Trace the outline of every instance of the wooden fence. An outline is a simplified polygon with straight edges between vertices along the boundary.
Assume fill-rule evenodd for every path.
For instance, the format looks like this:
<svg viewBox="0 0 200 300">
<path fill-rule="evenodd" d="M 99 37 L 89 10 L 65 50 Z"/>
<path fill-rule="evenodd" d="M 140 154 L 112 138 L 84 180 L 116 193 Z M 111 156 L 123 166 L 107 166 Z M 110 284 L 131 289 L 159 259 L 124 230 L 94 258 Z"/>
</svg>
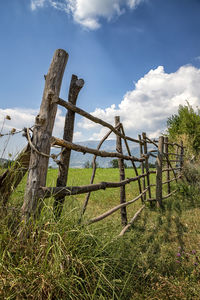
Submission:
<svg viewBox="0 0 200 300">
<path fill-rule="evenodd" d="M 144 132 L 135 139 L 126 135 L 124 128 L 119 116 L 115 116 L 115 125 L 112 125 L 90 114 L 75 105 L 78 95 L 84 84 L 83 79 L 78 79 L 76 75 L 72 75 L 67 102 L 59 97 L 60 88 L 65 67 L 68 59 L 68 54 L 63 50 L 58 49 L 55 53 L 50 67 L 48 73 L 45 77 L 45 85 L 41 107 L 31 134 L 29 129 L 26 129 L 26 134 L 28 141 L 28 147 L 25 149 L 26 159 L 23 166 L 23 170 L 28 170 L 27 184 L 22 209 L 22 218 L 26 223 L 29 219 L 31 215 L 36 215 L 41 212 L 42 199 L 54 196 L 54 212 L 56 219 L 60 216 L 65 198 L 67 196 L 86 193 L 85 201 L 82 209 L 81 216 L 85 213 L 90 197 L 91 192 L 99 190 L 105 190 L 109 188 L 120 188 L 120 203 L 116 206 L 96 217 L 88 221 L 88 224 L 100 221 L 109 216 L 118 210 L 121 210 L 121 222 L 123 228 L 120 235 L 124 234 L 132 224 L 145 207 L 148 202 L 153 206 L 155 202 L 161 209 L 163 206 L 163 199 L 166 199 L 176 192 L 172 188 L 171 183 L 181 178 L 181 172 L 183 165 L 184 149 L 183 144 L 169 143 L 168 138 L 162 136 L 157 140 L 151 140 Z M 97 149 L 89 148 L 72 142 L 73 136 L 75 113 L 76 113 L 96 123 L 108 128 L 108 132 L 99 143 Z M 83 186 L 67 186 L 68 174 L 71 150 L 80 152 L 93 154 L 93 169 L 90 184 Z M 119 182 L 102 182 L 93 184 L 97 167 L 96 160 L 98 156 L 103 157 L 118 158 L 119 172 Z M 63 139 L 53 137 L 52 133 L 58 104 L 67 109 L 64 128 Z M 55 159 L 59 169 L 56 187 L 46 187 L 46 180 L 49 158 Z M 6 190 L 11 189 L 11 184 L 8 179 L 12 170 L 10 170 L 0 178 L 0 193 L 3 199 L 5 205 L 9 197 L 4 192 L 2 187 L 6 185 Z M 116 152 L 109 152 L 101 150 L 102 145 L 113 132 L 116 136 Z M 138 186 L 138 196 L 129 201 L 126 201 L 126 185 L 132 182 L 137 182 Z M 127 219 L 126 207 L 140 199 L 141 201 L 141 207 L 135 214 L 131 220 Z M 125 160 L 130 161 L 134 172 L 134 176 L 130 178 L 126 178 L 124 164 Z M 136 143 L 140 153 L 139 157 L 136 157 L 131 154 L 131 148 L 129 143 Z M 149 166 L 150 157 L 156 158 L 156 170 L 152 170 Z M 50 149 L 55 146 L 61 148 L 61 152 L 57 155 L 50 154 Z M 167 185 L 167 194 L 165 195 L 163 191 L 163 185 Z M 25 173 L 24 171 L 19 177 L 17 183 L 21 180 Z M 126 148 L 126 153 L 123 153 L 122 140 Z M 152 176 L 156 177 L 156 184 L 152 183 Z M 140 164 L 141 174 L 138 173 L 138 164 Z M 30 159 L 27 164 L 27 155 Z M 162 176 L 165 172 L 166 176 Z"/>
</svg>

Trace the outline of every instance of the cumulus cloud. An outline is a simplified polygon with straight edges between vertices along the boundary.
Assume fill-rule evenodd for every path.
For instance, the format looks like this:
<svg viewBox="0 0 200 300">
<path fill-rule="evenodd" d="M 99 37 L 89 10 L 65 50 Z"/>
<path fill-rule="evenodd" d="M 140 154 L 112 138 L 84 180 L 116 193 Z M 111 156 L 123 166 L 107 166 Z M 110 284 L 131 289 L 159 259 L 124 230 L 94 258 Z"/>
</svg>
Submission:
<svg viewBox="0 0 200 300">
<path fill-rule="evenodd" d="M 75 22 L 78 23 L 84 27 L 93 30 L 98 29 L 101 25 L 101 18 L 106 18 L 109 22 L 114 16 L 118 16 L 124 13 L 126 8 L 133 9 L 139 4 L 146 0 L 31 0 L 31 9 L 34 10 L 44 6 L 44 4 L 49 5 L 54 8 L 63 11 L 68 14 L 72 15 Z"/>
<path fill-rule="evenodd" d="M 114 125 L 114 116 L 119 115 L 124 126 L 127 135 L 135 137 L 140 133 L 144 131 L 152 138 L 157 137 L 165 131 L 167 118 L 176 113 L 180 104 L 185 105 L 187 99 L 194 108 L 200 105 L 200 91 L 199 87 L 200 77 L 200 69 L 194 67 L 190 65 L 180 67 L 175 73 L 169 73 L 165 72 L 164 67 L 160 66 L 153 70 L 151 70 L 136 82 L 133 89 L 125 94 L 119 105 L 114 104 L 106 108 L 96 108 L 91 114 L 108 122 Z M 0 129 L 6 115 L 10 116 L 12 120 L 6 120 L 4 127 L 4 132 L 7 132 L 15 128 L 19 130 L 25 127 L 29 127 L 33 125 L 37 114 L 39 110 L 23 109 L 17 107 L 12 109 L 0 109 Z M 74 141 L 87 140 L 100 140 L 108 131 L 108 129 L 82 118 L 77 124 L 74 135 Z M 58 109 L 55 124 L 53 135 L 58 137 L 62 137 L 65 117 L 61 109 Z M 26 143 L 26 139 L 16 135 L 9 140 L 8 152 L 20 150 Z M 4 148 L 5 139 L 0 138 L 0 149 Z M 109 137 L 114 139 L 114 134 Z"/>
<path fill-rule="evenodd" d="M 150 71 L 136 83 L 134 89 L 126 93 L 120 104 L 116 107 L 114 104 L 107 108 L 103 109 L 98 108 L 91 114 L 113 124 L 115 115 L 120 116 L 126 130 L 129 135 L 134 136 L 143 131 L 145 131 L 152 137 L 156 137 L 160 134 L 165 131 L 167 118 L 173 114 L 176 113 L 180 104 L 185 105 L 187 99 L 194 108 L 200 104 L 200 91 L 199 87 L 200 77 L 200 70 L 190 65 L 187 65 L 180 68 L 174 73 L 166 73 L 162 65 Z M 78 123 L 79 128 L 84 128 L 93 132 L 90 139 L 99 139 L 104 132 L 99 130 L 99 126 L 85 119 L 84 119 Z"/>
</svg>

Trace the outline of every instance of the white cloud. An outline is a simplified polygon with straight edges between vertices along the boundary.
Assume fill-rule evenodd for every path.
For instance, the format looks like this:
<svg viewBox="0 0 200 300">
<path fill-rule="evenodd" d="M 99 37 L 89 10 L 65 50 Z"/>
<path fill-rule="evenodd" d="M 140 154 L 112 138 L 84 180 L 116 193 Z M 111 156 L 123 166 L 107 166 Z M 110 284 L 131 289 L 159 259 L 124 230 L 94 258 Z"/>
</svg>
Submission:
<svg viewBox="0 0 200 300">
<path fill-rule="evenodd" d="M 10 108 L 8 109 L 0 109 L 0 133 L 9 133 L 14 127 L 18 131 L 22 130 L 25 127 L 32 127 L 35 122 L 35 118 L 39 111 L 39 108 L 38 110 L 18 108 Z M 14 155 L 19 152 L 20 152 L 27 142 L 20 132 L 19 134 L 14 135 L 9 138 L 9 142 L 4 153 L 6 158 L 8 153 L 12 153 L 14 157 Z M 60 138 L 63 136 L 63 132 L 65 117 L 62 112 L 58 107 L 53 134 L 53 135 Z M 4 146 L 9 136 L 5 136 L 0 138 L 0 158 L 4 150 Z M 11 120 L 4 119 L 7 115 L 10 116 Z M 79 137 L 81 137 L 81 133 L 79 133 Z M 3 124 L 3 129 L 2 127 Z"/>
<path fill-rule="evenodd" d="M 82 132 L 78 131 L 76 131 L 75 133 L 74 131 L 73 140 L 74 141 L 75 141 L 79 140 L 83 138 L 83 136 Z"/>
<path fill-rule="evenodd" d="M 39 8 L 43 7 L 46 0 L 31 0 L 31 9 L 33 10 L 37 10 L 35 9 Z"/>
<path fill-rule="evenodd" d="M 30 127 L 34 124 L 35 116 L 37 115 L 37 111 L 32 109 L 14 108 L 10 108 L 8 109 L 0 109 L 0 133 L 8 133 L 14 128 L 18 131 L 23 129 L 25 127 Z M 12 154 L 12 158 L 13 157 L 23 149 L 23 148 L 27 143 L 26 139 L 24 137 L 23 138 L 21 133 L 12 136 L 8 136 L 0 137 L 0 157 L 8 157 L 8 153 Z M 7 115 L 10 116 L 11 120 L 4 119 Z"/>
<path fill-rule="evenodd" d="M 157 137 L 165 131 L 167 118 L 176 113 L 180 104 L 185 105 L 187 99 L 193 107 L 200 106 L 200 91 L 199 87 L 200 77 L 200 69 L 194 67 L 189 64 L 180 68 L 175 73 L 166 73 L 162 65 L 150 71 L 143 77 L 135 83 L 133 90 L 127 92 L 118 107 L 114 104 L 104 109 L 98 108 L 91 114 L 114 125 L 114 116 L 119 115 L 124 126 L 126 134 L 132 137 L 137 137 L 138 134 L 144 131 L 152 138 Z M 39 110 L 23 109 L 17 107 L 12 109 L 0 109 L 0 131 L 3 120 L 6 115 L 10 116 L 12 120 L 6 120 L 4 127 L 4 132 L 10 131 L 13 127 L 20 130 L 24 127 L 33 126 L 35 118 Z M 75 129 L 74 137 L 74 141 L 87 140 L 99 140 L 110 130 L 82 118 L 77 125 L 78 129 Z M 20 150 L 26 143 L 26 139 L 16 135 L 9 140 L 8 152 L 15 153 Z M 53 135 L 62 137 L 65 117 L 60 109 L 58 108 Z M 3 149 L 3 144 L 6 139 L 0 138 L 0 149 Z M 115 138 L 112 134 L 111 138 Z"/>
<path fill-rule="evenodd" d="M 100 19 L 103 18 L 107 19 L 109 22 L 114 16 L 118 16 L 124 13 L 126 8 L 131 9 L 135 8 L 137 5 L 146 0 L 31 0 L 31 9 L 34 10 L 37 8 L 43 7 L 45 3 L 56 9 L 63 11 L 68 14 L 72 15 L 75 22 L 79 24 L 88 29 L 93 30 L 97 29 L 101 26 Z"/>
<path fill-rule="evenodd" d="M 136 137 L 139 132 L 146 131 L 151 137 L 155 137 L 162 133 L 166 128 L 166 124 L 167 118 L 176 113 L 180 104 L 185 105 L 187 99 L 194 108 L 200 104 L 200 91 L 199 87 L 200 77 L 200 69 L 187 65 L 180 68 L 175 73 L 166 73 L 161 65 L 154 70 L 151 70 L 135 84 L 135 86 L 133 90 L 126 93 L 122 101 L 118 106 L 112 105 L 108 108 L 102 109 L 98 108 L 91 114 L 113 124 L 115 115 L 120 116 L 128 135 Z M 86 119 L 82 119 L 78 124 L 79 127 L 84 128 L 94 133 L 90 135 L 92 139 L 99 139 L 101 134 L 103 133 L 95 123 L 92 123 Z"/>
</svg>

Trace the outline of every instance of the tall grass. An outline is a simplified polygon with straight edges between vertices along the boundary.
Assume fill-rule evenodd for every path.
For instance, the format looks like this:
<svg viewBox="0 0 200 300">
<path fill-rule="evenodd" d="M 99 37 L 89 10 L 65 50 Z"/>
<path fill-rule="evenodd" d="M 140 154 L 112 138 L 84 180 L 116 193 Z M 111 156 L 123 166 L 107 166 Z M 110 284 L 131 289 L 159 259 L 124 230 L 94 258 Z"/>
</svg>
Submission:
<svg viewBox="0 0 200 300">
<path fill-rule="evenodd" d="M 13 195 L 8 207 L 8 214 L 1 214 L 0 223 L 0 299 L 82 299 L 86 300 L 107 299 L 127 300 L 140 299 L 199 299 L 199 292 L 200 268 L 198 262 L 200 250 L 199 236 L 200 232 L 199 213 L 199 185 L 183 182 L 178 185 L 179 192 L 173 197 L 165 201 L 165 211 L 147 207 L 129 232 L 123 237 L 118 237 L 121 227 L 118 213 L 99 223 L 87 226 L 77 225 L 81 206 L 84 200 L 84 195 L 66 197 L 62 218 L 56 223 L 53 215 L 52 206 L 53 199 L 45 200 L 44 205 L 40 219 L 32 225 L 29 237 L 25 240 L 20 240 L 18 233 L 18 227 L 20 223 L 20 207 L 23 200 L 24 180 Z M 119 203 L 119 189 L 114 190 L 99 191 L 92 194 L 85 219 L 94 216 Z M 88 183 L 90 170 L 70 170 L 70 184 L 83 184 Z M 104 176 L 112 181 L 119 179 L 117 170 L 111 170 L 98 170 L 96 181 L 105 181 Z M 128 187 L 127 200 L 131 200 L 137 192 L 136 185 L 132 184 Z M 48 185 L 54 185 L 56 178 L 56 170 L 49 170 Z M 129 207 L 128 214 L 132 217 L 140 202 Z"/>
</svg>

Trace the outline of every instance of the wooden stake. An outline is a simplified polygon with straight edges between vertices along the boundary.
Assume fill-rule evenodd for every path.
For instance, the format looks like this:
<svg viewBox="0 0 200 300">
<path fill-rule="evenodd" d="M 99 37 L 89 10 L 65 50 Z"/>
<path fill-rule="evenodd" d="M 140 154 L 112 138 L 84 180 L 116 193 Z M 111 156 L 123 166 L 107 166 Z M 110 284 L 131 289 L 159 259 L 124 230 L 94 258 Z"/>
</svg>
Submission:
<svg viewBox="0 0 200 300">
<path fill-rule="evenodd" d="M 145 167 L 147 175 L 147 186 L 149 187 L 148 192 L 150 200 L 151 198 L 151 194 L 150 181 L 149 172 L 149 168 L 148 157 L 146 157 L 145 160 Z M 148 151 L 146 138 L 146 134 L 144 131 L 142 134 L 144 146 L 144 154 L 147 155 Z M 153 205 L 152 203 L 149 204 Z"/>
<path fill-rule="evenodd" d="M 141 135 L 138 135 L 138 136 L 140 143 L 140 157 L 142 157 L 144 153 L 143 152 L 143 145 L 141 137 Z M 144 173 L 144 162 L 141 162 L 141 169 L 143 175 Z M 142 179 L 143 186 L 143 190 L 145 190 L 145 185 L 146 187 L 145 182 L 145 178 Z M 146 199 L 146 193 L 144 196 L 144 202 Z"/>
<path fill-rule="evenodd" d="M 180 164 L 181 172 L 182 172 L 184 161 L 184 152 L 183 141 L 180 142 L 181 144 L 180 159 Z"/>
<path fill-rule="evenodd" d="M 168 137 L 164 137 L 164 150 L 165 156 L 167 159 L 167 172 L 166 170 L 167 174 L 167 182 L 168 180 L 167 189 L 169 195 L 171 193 L 170 182 L 170 171 L 169 166 L 170 168 L 169 164 L 169 160 L 168 147 Z"/>
<path fill-rule="evenodd" d="M 162 167 L 163 151 L 164 137 L 162 136 L 159 137 L 158 148 L 157 165 L 156 183 L 156 198 L 158 206 L 161 208 L 163 207 L 162 200 Z"/>
<path fill-rule="evenodd" d="M 57 182 L 57 187 L 64 186 L 67 184 L 68 173 L 70 160 L 71 152 L 71 150 L 64 147 L 63 146 L 62 151 L 60 158 L 59 168 Z M 71 104 L 76 105 L 77 98 L 80 91 L 84 84 L 84 80 L 82 79 L 78 79 L 77 75 L 72 75 L 69 91 L 68 99 Z M 69 110 L 68 111 L 65 118 L 65 123 L 64 128 L 63 139 L 67 141 L 72 142 L 74 129 L 75 114 L 73 111 Z M 54 213 L 56 218 L 60 217 L 62 210 L 65 197 L 55 197 L 54 206 Z"/>
<path fill-rule="evenodd" d="M 118 161 L 120 176 L 120 181 L 126 180 L 125 179 L 125 175 L 124 160 L 121 158 L 119 158 Z M 122 226 L 126 226 L 127 224 L 127 216 L 126 207 L 122 207 L 121 210 L 121 220 Z M 116 137 L 116 151 L 121 154 L 123 154 L 122 147 L 122 143 L 121 138 L 118 134 Z M 126 199 L 125 186 L 121 186 L 123 187 L 120 187 L 120 204 L 122 204 L 126 202 Z M 117 124 L 120 124 L 120 118 L 119 116 L 115 116 L 115 127 L 119 125 Z M 120 129 L 121 128 L 117 129 L 120 133 Z"/>
<path fill-rule="evenodd" d="M 57 49 L 55 53 L 45 81 L 45 85 L 40 111 L 36 118 L 35 122 L 35 126 L 33 132 L 33 137 L 32 144 L 37 148 L 39 152 L 42 152 L 48 155 L 50 154 L 50 139 L 51 137 L 57 110 L 57 104 L 52 102 L 52 95 L 59 96 L 60 89 L 63 76 L 65 68 L 68 58 L 68 54 L 62 49 Z M 38 202 L 40 198 L 39 188 L 46 185 L 46 177 L 48 168 L 48 164 L 49 158 L 39 154 L 32 149 L 31 152 L 30 162 L 26 189 L 23 206 L 22 207 L 22 219 L 26 224 L 32 214 L 35 216 L 36 214 L 36 210 L 38 206 Z"/>
</svg>

